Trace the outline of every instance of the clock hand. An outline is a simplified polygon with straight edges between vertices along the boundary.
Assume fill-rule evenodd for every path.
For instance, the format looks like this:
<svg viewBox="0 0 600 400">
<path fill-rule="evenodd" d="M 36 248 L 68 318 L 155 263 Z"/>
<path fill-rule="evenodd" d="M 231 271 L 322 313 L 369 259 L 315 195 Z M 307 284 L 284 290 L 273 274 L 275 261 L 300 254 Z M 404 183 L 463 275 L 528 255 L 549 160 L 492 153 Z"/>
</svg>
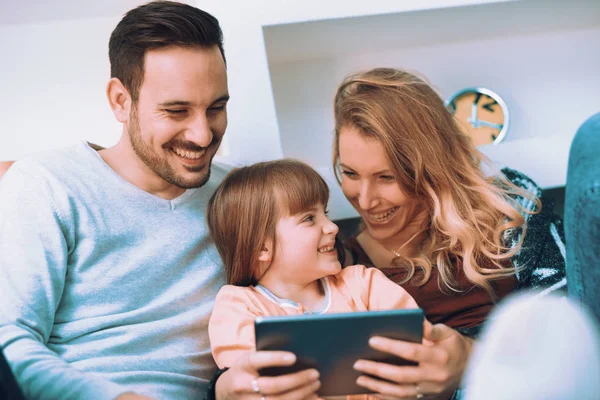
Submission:
<svg viewBox="0 0 600 400">
<path fill-rule="evenodd" d="M 467 118 L 467 122 L 469 122 L 473 125 L 472 126 L 476 128 L 477 121 L 477 104 L 473 102 L 472 107 L 471 117 Z"/>
<path fill-rule="evenodd" d="M 485 126 L 497 129 L 502 129 L 503 125 L 489 122 L 488 121 L 480 120 L 476 120 L 473 125 L 475 127 Z"/>
</svg>

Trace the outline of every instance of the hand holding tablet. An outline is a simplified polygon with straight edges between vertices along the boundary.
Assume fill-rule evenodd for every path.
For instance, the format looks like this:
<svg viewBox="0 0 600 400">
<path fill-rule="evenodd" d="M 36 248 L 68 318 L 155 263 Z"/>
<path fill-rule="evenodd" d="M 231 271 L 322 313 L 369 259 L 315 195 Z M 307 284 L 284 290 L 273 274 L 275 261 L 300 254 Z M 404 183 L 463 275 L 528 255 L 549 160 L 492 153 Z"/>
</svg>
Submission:
<svg viewBox="0 0 600 400">
<path fill-rule="evenodd" d="M 269 376 L 278 375 L 315 367 L 321 374 L 321 387 L 317 393 L 321 396 L 331 396 L 368 393 L 368 390 L 357 385 L 355 381 L 361 374 L 352 367 L 359 358 L 397 365 L 409 365 L 414 363 L 375 350 L 368 345 L 369 338 L 379 336 L 400 340 L 420 343 L 422 339 L 424 318 L 422 309 L 401 309 L 393 310 L 330 314 L 317 314 L 277 317 L 260 317 L 255 320 L 256 350 L 283 350 L 293 352 L 297 357 L 297 362 L 293 366 L 267 369 L 261 370 L 261 375 Z"/>
</svg>

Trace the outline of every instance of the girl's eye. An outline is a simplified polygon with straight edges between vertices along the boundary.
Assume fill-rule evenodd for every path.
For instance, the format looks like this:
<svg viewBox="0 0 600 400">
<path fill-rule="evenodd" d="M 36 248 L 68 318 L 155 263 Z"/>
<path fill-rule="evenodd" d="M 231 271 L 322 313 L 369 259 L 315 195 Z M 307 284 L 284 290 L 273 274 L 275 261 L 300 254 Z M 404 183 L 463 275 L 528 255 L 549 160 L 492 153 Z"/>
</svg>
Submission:
<svg viewBox="0 0 600 400">
<path fill-rule="evenodd" d="M 305 222 L 310 222 L 314 221 L 315 218 L 314 217 L 312 214 L 308 214 L 310 215 L 305 216 L 302 221 Z"/>
<path fill-rule="evenodd" d="M 345 170 L 341 170 L 342 174 L 350 178 L 353 178 L 357 176 L 357 174 L 351 171 Z"/>
<path fill-rule="evenodd" d="M 395 179 L 395 177 L 390 175 L 383 175 L 379 177 L 383 180 L 390 181 L 396 180 Z"/>
</svg>

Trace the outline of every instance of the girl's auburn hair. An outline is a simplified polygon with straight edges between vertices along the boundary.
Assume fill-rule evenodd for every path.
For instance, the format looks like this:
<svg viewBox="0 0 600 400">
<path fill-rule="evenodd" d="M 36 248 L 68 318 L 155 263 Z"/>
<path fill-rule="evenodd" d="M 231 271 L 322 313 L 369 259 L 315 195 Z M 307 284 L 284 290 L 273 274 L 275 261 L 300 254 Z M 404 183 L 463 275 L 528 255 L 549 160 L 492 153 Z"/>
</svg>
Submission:
<svg viewBox="0 0 600 400">
<path fill-rule="evenodd" d="M 228 284 L 240 286 L 254 285 L 258 281 L 257 272 L 258 257 L 265 242 L 271 239 L 276 249 L 275 228 L 279 218 L 288 215 L 294 215 L 305 211 L 319 203 L 326 207 L 329 197 L 329 188 L 319 173 L 303 162 L 292 159 L 273 160 L 233 169 L 228 174 L 211 197 L 208 204 L 207 219 L 209 230 L 224 264 Z"/>
<path fill-rule="evenodd" d="M 403 283 L 412 279 L 417 269 L 422 271 L 422 278 L 412 281 L 420 286 L 429 280 L 434 264 L 439 271 L 439 285 L 442 290 L 461 291 L 456 282 L 456 268 L 462 267 L 469 281 L 487 291 L 495 298 L 490 281 L 517 273 L 510 260 L 520 249 L 527 228 L 521 212 L 527 212 L 514 198 L 521 196 L 535 203 L 538 213 L 542 204 L 535 195 L 516 186 L 503 177 L 486 177 L 480 167 L 482 161 L 490 163 L 474 146 L 469 137 L 463 134 L 441 98 L 426 81 L 409 72 L 388 68 L 379 68 L 347 77 L 338 88 L 334 101 L 335 129 L 333 152 L 333 165 L 337 180 L 341 185 L 339 139 L 341 127 L 355 127 L 364 137 L 377 139 L 384 148 L 401 190 L 422 200 L 430 214 L 427 235 L 419 257 L 396 257 L 392 264 L 407 268 L 408 273 Z M 523 229 L 520 240 L 516 246 L 508 247 L 507 237 L 517 229 Z"/>
</svg>

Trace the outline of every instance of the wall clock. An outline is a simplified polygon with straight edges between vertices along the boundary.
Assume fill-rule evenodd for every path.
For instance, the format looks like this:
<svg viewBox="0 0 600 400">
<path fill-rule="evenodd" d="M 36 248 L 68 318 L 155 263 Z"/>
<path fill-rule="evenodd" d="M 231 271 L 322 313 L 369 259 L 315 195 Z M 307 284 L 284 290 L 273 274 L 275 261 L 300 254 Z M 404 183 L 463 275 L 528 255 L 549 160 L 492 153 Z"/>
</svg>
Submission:
<svg viewBox="0 0 600 400">
<path fill-rule="evenodd" d="M 509 128 L 509 123 L 510 119 L 508 107 L 501 97 L 496 93 L 489 89 L 481 87 L 473 87 L 459 91 L 450 97 L 446 103 L 446 105 L 457 121 L 465 134 L 470 136 L 475 146 L 479 146 L 487 144 L 499 144 L 504 138 Z"/>
</svg>

